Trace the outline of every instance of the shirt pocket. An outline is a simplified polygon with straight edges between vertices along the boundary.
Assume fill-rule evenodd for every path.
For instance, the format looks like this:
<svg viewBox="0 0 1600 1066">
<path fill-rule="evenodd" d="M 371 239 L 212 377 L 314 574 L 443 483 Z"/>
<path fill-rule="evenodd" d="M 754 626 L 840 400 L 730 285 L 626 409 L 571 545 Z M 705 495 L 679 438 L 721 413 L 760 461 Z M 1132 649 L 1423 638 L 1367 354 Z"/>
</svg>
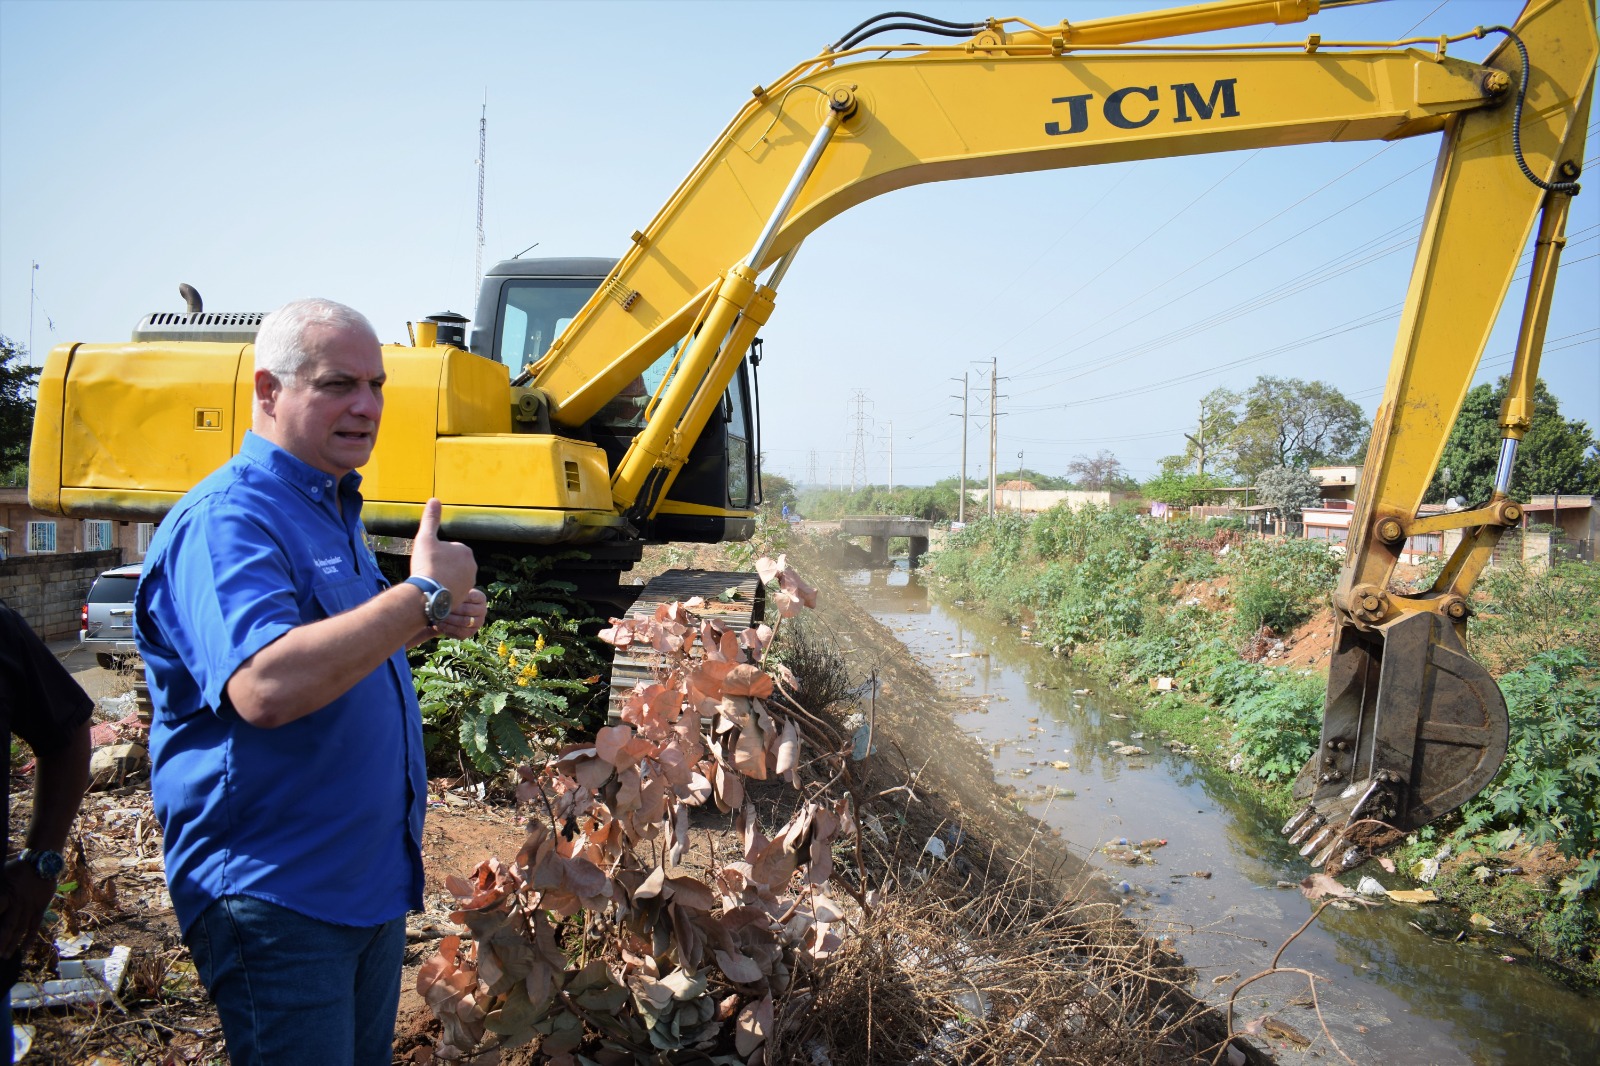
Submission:
<svg viewBox="0 0 1600 1066">
<path fill-rule="evenodd" d="M 312 596 L 323 618 L 332 617 L 362 604 L 374 594 L 373 590 L 357 577 L 314 584 L 312 591 Z"/>
</svg>

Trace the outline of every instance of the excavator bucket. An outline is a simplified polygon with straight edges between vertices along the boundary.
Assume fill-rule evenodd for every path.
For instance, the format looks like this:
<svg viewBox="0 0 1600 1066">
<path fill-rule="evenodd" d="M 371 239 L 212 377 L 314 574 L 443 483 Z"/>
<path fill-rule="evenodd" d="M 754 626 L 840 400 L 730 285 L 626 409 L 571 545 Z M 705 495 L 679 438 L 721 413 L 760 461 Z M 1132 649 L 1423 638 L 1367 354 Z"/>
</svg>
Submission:
<svg viewBox="0 0 1600 1066">
<path fill-rule="evenodd" d="M 1485 787 L 1497 773 L 1507 749 L 1509 723 L 1504 698 L 1486 670 L 1464 652 L 1456 627 L 1431 612 L 1415 612 L 1369 630 L 1341 621 L 1330 669 L 1321 743 L 1296 780 L 1293 796 L 1302 806 L 1282 830 L 1314 864 L 1334 873 L 1351 868 L 1408 833 L 1457 808 Z"/>
</svg>

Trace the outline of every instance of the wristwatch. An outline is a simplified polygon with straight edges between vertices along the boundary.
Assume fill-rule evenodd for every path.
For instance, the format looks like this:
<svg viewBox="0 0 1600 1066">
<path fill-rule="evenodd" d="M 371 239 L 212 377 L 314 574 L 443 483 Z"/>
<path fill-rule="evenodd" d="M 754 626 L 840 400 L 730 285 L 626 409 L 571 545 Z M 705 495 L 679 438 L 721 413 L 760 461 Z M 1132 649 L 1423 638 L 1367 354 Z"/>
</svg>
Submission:
<svg viewBox="0 0 1600 1066">
<path fill-rule="evenodd" d="M 424 594 L 424 609 L 426 624 L 435 627 L 449 616 L 452 604 L 452 596 L 448 589 L 433 579 L 423 576 L 413 576 L 406 578 L 404 583 L 418 587 Z"/>
<path fill-rule="evenodd" d="M 25 848 L 16 856 L 20 861 L 32 867 L 41 878 L 52 883 L 58 882 L 66 864 L 61 854 L 55 851 L 46 849 L 29 849 Z"/>
</svg>

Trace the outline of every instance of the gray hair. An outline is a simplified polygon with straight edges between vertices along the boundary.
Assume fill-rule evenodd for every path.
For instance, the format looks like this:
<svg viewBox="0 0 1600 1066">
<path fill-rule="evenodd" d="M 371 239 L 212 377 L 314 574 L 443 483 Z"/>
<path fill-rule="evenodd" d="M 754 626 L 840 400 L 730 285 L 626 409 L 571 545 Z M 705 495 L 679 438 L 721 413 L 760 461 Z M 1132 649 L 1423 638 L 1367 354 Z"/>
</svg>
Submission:
<svg viewBox="0 0 1600 1066">
<path fill-rule="evenodd" d="M 348 306 L 322 298 L 308 298 L 291 301 L 264 317 L 258 330 L 255 342 L 255 369 L 268 371 L 281 378 L 295 376 L 311 356 L 306 343 L 307 334 L 315 327 L 329 327 L 333 329 L 359 331 L 376 339 L 375 331 L 366 317 Z"/>
</svg>

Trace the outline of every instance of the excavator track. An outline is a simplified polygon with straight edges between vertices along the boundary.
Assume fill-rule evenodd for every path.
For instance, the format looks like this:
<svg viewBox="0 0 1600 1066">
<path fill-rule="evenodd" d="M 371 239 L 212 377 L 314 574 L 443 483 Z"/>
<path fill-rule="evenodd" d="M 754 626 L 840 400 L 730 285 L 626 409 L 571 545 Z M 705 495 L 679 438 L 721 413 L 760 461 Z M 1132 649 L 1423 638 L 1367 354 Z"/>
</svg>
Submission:
<svg viewBox="0 0 1600 1066">
<path fill-rule="evenodd" d="M 765 602 L 764 588 L 755 573 L 683 569 L 675 569 L 664 572 L 643 585 L 623 616 L 653 615 L 658 606 L 701 597 L 705 603 L 693 611 L 702 618 L 719 620 L 735 633 L 762 622 Z M 646 644 L 617 649 L 613 654 L 608 706 L 608 722 L 617 722 L 625 696 L 639 683 L 653 681 L 661 662 L 661 655 Z M 698 658 L 702 651 L 696 642 L 690 653 Z"/>
</svg>

